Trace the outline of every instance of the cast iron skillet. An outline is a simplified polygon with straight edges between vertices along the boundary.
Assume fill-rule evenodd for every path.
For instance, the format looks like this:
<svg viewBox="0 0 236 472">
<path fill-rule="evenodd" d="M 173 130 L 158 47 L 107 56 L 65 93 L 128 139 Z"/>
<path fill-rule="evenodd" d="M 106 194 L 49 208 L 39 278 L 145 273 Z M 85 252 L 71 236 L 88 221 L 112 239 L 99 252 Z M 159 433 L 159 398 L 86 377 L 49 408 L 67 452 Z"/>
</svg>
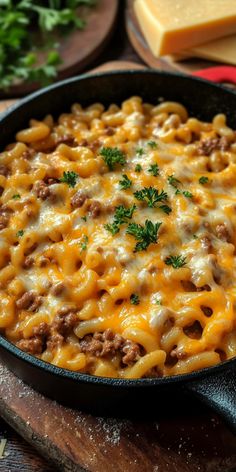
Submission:
<svg viewBox="0 0 236 472">
<path fill-rule="evenodd" d="M 65 370 L 43 362 L 22 351 L 0 336 L 0 357 L 13 372 L 40 392 L 60 402 L 79 407 L 97 414 L 112 414 L 145 412 L 149 407 L 151 411 L 163 410 L 166 405 L 179 409 L 180 402 L 185 404 L 191 395 L 195 395 L 219 412 L 236 433 L 236 358 L 213 367 L 189 374 L 159 379 L 122 380 L 90 376 Z M 0 120 L 0 144 L 1 148 L 14 139 L 15 132 L 26 126 L 30 118 L 41 118 L 50 113 L 56 116 L 63 112 L 69 111 L 70 105 L 76 101 L 86 105 L 99 101 L 107 105 L 114 102 L 118 103 L 132 95 L 141 95 L 145 101 L 155 103 L 161 97 L 167 100 L 179 101 L 185 105 L 191 114 L 204 120 L 211 120 L 214 115 L 220 112 L 227 114 L 229 125 L 236 129 L 236 93 L 219 86 L 213 85 L 202 80 L 181 75 L 147 70 L 149 71 L 131 71 L 82 76 L 63 81 L 27 97 L 4 114 Z"/>
</svg>

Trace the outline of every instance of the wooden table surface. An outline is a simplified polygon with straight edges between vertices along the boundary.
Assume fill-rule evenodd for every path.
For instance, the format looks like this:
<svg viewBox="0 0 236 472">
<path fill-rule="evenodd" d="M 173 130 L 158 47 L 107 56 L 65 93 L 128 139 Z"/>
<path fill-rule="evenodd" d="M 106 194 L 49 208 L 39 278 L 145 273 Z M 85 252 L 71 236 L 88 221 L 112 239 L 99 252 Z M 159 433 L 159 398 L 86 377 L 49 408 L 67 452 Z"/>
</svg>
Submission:
<svg viewBox="0 0 236 472">
<path fill-rule="evenodd" d="M 0 472 L 57 472 L 56 468 L 43 459 L 34 449 L 0 418 Z M 133 49 L 127 37 L 125 29 L 124 12 L 125 14 L 125 0 L 120 0 L 120 8 L 119 17 L 117 22 L 117 26 L 112 39 L 106 49 L 94 63 L 90 65 L 89 69 L 93 69 L 106 62 L 117 60 L 130 61 L 143 64 Z M 236 472 L 236 467 L 232 469 L 230 467 L 230 472 Z"/>
<path fill-rule="evenodd" d="M 0 418 L 0 472 L 57 472 L 54 465 L 53 467 L 45 461 L 34 449 Z M 125 22 L 124 18 L 125 8 L 125 0 L 120 0 L 120 10 L 116 28 L 113 37 L 105 50 L 94 63 L 90 65 L 89 70 L 109 61 L 118 60 L 132 61 L 138 63 L 142 63 L 129 42 L 125 29 Z M 7 440 L 5 445 L 5 439 Z"/>
</svg>

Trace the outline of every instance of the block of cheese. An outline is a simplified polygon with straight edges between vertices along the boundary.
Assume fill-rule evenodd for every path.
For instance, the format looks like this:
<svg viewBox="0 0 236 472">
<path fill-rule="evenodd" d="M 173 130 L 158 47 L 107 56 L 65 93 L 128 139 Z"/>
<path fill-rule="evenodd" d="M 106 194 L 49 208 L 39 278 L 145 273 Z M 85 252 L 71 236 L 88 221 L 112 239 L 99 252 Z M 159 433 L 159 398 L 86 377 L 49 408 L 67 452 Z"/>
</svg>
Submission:
<svg viewBox="0 0 236 472">
<path fill-rule="evenodd" d="M 186 52 L 197 57 L 198 57 L 218 62 L 228 63 L 231 64 L 236 65 L 236 35 L 230 35 L 232 36 L 217 39 L 201 46 L 197 46 Z"/>
<path fill-rule="evenodd" d="M 236 0 L 135 0 L 134 9 L 143 33 L 154 55 L 157 56 L 169 54 L 201 44 L 205 43 L 217 38 L 236 33 Z"/>
<path fill-rule="evenodd" d="M 171 60 L 176 61 L 183 60 L 187 58 L 194 57 L 202 58 L 207 60 L 229 64 L 236 65 L 236 35 L 232 35 L 227 37 L 226 37 L 211 41 L 211 42 L 200 45 L 188 50 L 184 50 L 178 53 L 168 56 Z"/>
</svg>

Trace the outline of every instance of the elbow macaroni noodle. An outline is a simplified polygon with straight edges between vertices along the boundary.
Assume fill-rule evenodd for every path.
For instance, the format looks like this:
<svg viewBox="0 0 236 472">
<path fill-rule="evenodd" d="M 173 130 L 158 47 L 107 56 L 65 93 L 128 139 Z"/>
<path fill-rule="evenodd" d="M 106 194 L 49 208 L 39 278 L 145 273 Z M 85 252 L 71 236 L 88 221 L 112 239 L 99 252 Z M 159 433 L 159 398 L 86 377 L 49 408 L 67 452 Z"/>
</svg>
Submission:
<svg viewBox="0 0 236 472">
<path fill-rule="evenodd" d="M 225 116 L 219 113 L 210 124 L 188 116 L 187 110 L 180 103 L 164 102 L 156 106 L 145 103 L 138 97 L 132 97 L 118 106 L 113 104 L 106 110 L 98 103 L 83 109 L 79 104 L 74 104 L 70 113 L 61 115 L 57 122 L 49 115 L 42 121 L 31 120 L 29 128 L 18 132 L 15 143 L 9 145 L 0 155 L 0 188 L 1 192 L 0 235 L 0 331 L 6 338 L 25 350 L 48 362 L 64 368 L 100 376 L 131 378 L 183 374 L 214 365 L 236 355 L 236 259 L 235 255 L 236 235 L 236 133 L 227 126 Z M 83 340 L 92 340 L 94 333 L 103 333 L 107 330 L 138 347 L 138 354 L 127 363 L 123 362 L 121 351 L 113 346 L 105 353 L 83 349 Z M 132 235 L 126 232 L 129 222 L 144 225 L 146 220 L 161 223 L 156 242 L 151 242 L 146 249 L 134 252 L 136 241 Z M 149 187 L 165 191 L 168 196 L 165 201 L 171 210 L 168 214 L 157 205 L 151 206 L 135 197 L 134 192 Z M 135 204 L 136 208 L 130 220 L 122 224 L 118 232 L 113 234 L 104 226 L 113 222 L 115 210 L 119 205 L 128 208 Z M 71 308 L 76 315 L 76 321 L 71 328 L 65 325 L 56 331 L 56 343 L 47 342 L 60 312 Z M 125 157 L 126 163 L 109 169 L 100 152 L 102 148 L 118 148 Z M 62 179 L 65 172 L 76 173 L 76 182 L 71 186 Z M 120 182 L 125 174 L 131 182 L 130 187 L 122 188 Z M 183 262 L 175 266 L 167 262 L 171 255 Z M 151 166 L 158 166 L 156 176 Z M 36 190 L 40 182 L 41 193 Z"/>
</svg>

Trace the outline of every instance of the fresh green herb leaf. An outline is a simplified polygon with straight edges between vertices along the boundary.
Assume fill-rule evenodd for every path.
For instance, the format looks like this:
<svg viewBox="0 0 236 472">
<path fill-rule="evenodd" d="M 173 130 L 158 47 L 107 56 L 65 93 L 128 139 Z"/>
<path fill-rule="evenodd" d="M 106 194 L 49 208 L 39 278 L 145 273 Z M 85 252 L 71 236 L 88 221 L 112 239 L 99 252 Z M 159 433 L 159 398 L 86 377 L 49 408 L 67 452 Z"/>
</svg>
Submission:
<svg viewBox="0 0 236 472">
<path fill-rule="evenodd" d="M 146 250 L 151 243 L 156 243 L 158 238 L 158 237 L 157 233 L 162 223 L 159 222 L 154 224 L 151 220 L 146 220 L 144 226 L 141 225 L 136 223 L 130 223 L 127 228 L 126 233 L 132 235 L 138 242 L 134 248 L 134 252 L 143 251 L 141 250 Z"/>
<path fill-rule="evenodd" d="M 81 252 L 86 250 L 87 248 L 88 240 L 88 236 L 86 235 L 84 235 L 83 240 L 80 246 L 81 246 Z"/>
<path fill-rule="evenodd" d="M 158 164 L 154 163 L 156 164 L 152 164 L 148 170 L 148 172 L 152 174 L 154 176 L 158 176 L 159 174 L 159 169 Z"/>
<path fill-rule="evenodd" d="M 120 225 L 124 224 L 129 222 L 127 221 L 131 219 L 136 208 L 136 204 L 129 208 L 126 208 L 122 205 L 119 206 L 115 208 L 114 220 L 113 223 L 105 225 L 105 229 L 107 229 L 113 235 L 117 234 L 120 230 Z"/>
<path fill-rule="evenodd" d="M 155 149 L 159 148 L 158 147 L 157 143 L 154 141 L 149 141 L 147 144 L 150 148 Z"/>
<path fill-rule="evenodd" d="M 87 216 L 85 215 L 86 216 L 82 216 L 81 219 L 86 222 L 87 220 Z"/>
<path fill-rule="evenodd" d="M 145 153 L 145 152 L 144 148 L 140 147 L 137 147 L 136 150 L 136 154 L 140 157 L 144 155 Z"/>
<path fill-rule="evenodd" d="M 196 239 L 198 239 L 198 236 L 195 234 L 193 234 L 193 238 Z"/>
<path fill-rule="evenodd" d="M 67 172 L 63 172 L 63 177 L 59 179 L 60 182 L 68 184 L 68 186 L 73 188 L 75 187 L 78 176 L 78 174 L 73 171 L 69 171 Z"/>
<path fill-rule="evenodd" d="M 134 192 L 134 195 L 136 199 L 147 203 L 148 206 L 152 208 L 156 206 L 156 204 L 162 202 L 166 201 L 168 197 L 167 193 L 162 190 L 161 190 L 159 194 L 159 190 L 158 190 L 153 187 L 144 187 L 143 189 L 138 191 Z"/>
<path fill-rule="evenodd" d="M 131 304 L 136 305 L 138 305 L 140 302 L 139 296 L 137 294 L 133 294 L 130 296 L 130 300 Z"/>
<path fill-rule="evenodd" d="M 167 179 L 169 184 L 175 188 L 177 188 L 179 184 L 181 184 L 180 180 L 179 180 L 173 176 L 175 175 L 173 174 L 167 177 Z"/>
<path fill-rule="evenodd" d="M 199 179 L 199 183 L 203 185 L 209 182 L 209 178 L 205 176 L 201 176 Z"/>
<path fill-rule="evenodd" d="M 166 265 L 170 265 L 175 269 L 183 267 L 185 264 L 186 266 L 186 257 L 184 257 L 180 255 L 176 256 L 171 255 L 165 259 L 165 263 Z"/>
<path fill-rule="evenodd" d="M 0 0 L 0 88 L 6 89 L 13 84 L 20 81 L 34 82 L 36 81 L 43 85 L 50 83 L 57 75 L 57 66 L 61 61 L 59 54 L 55 49 L 59 47 L 60 40 L 55 45 L 55 31 L 58 38 L 69 32 L 74 28 L 84 28 L 85 24 L 84 20 L 78 16 L 77 6 L 84 4 L 90 6 L 94 5 L 94 0 L 50 0 L 43 2 L 40 0 L 23 0 L 19 1 L 5 0 Z M 32 47 L 33 49 L 40 52 L 40 64 L 38 60 L 38 55 L 31 52 Z M 47 51 L 45 59 L 42 60 L 42 51 Z M 53 48 L 53 51 L 48 52 L 49 48 Z"/>
<path fill-rule="evenodd" d="M 162 301 L 160 299 L 156 299 L 155 302 L 156 305 L 162 305 Z"/>
<path fill-rule="evenodd" d="M 17 237 L 22 237 L 24 234 L 24 230 L 19 230 L 16 234 Z"/>
<path fill-rule="evenodd" d="M 160 205 L 158 208 L 160 209 L 165 213 L 169 215 L 171 213 L 172 209 L 167 205 Z"/>
<path fill-rule="evenodd" d="M 178 188 L 177 190 L 176 188 L 175 195 L 181 194 L 181 192 Z"/>
<path fill-rule="evenodd" d="M 184 191 L 182 192 L 185 197 L 188 198 L 193 198 L 193 194 L 191 192 L 187 191 Z"/>
<path fill-rule="evenodd" d="M 14 194 L 12 197 L 12 199 L 17 200 L 21 198 L 20 194 Z"/>
<path fill-rule="evenodd" d="M 132 184 L 132 181 L 128 178 L 129 177 L 125 174 L 122 175 L 123 178 L 124 179 L 119 181 L 120 188 L 124 190 L 130 188 Z"/>
<path fill-rule="evenodd" d="M 125 154 L 120 150 L 116 147 L 112 148 L 113 147 L 103 147 L 100 151 L 100 155 L 102 156 L 104 161 L 108 167 L 110 171 L 113 171 L 116 165 L 116 164 L 125 165 L 126 163 Z"/>
<path fill-rule="evenodd" d="M 135 168 L 135 172 L 136 172 L 140 173 L 142 170 L 142 166 L 139 164 L 137 164 Z"/>
</svg>

